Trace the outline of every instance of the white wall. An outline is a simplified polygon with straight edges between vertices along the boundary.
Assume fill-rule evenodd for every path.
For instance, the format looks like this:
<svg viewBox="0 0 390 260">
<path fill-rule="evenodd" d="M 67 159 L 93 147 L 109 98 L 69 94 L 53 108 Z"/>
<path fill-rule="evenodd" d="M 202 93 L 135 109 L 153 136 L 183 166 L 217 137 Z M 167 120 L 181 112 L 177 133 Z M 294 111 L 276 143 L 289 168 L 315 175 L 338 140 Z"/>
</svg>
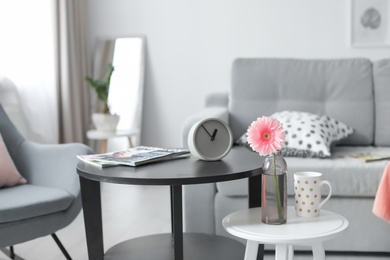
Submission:
<svg viewBox="0 0 390 260">
<path fill-rule="evenodd" d="M 181 126 L 186 117 L 194 113 L 203 107 L 204 96 L 211 91 L 227 91 L 230 83 L 230 69 L 233 60 L 238 57 L 282 57 L 315 58 L 365 57 L 375 60 L 390 57 L 389 49 L 381 48 L 352 49 L 349 45 L 349 26 L 350 0 L 174 0 L 87 0 L 88 38 L 89 53 L 92 57 L 95 40 L 102 36 L 123 36 L 137 34 L 145 35 L 147 43 L 145 90 L 142 144 L 161 146 L 179 146 L 181 142 Z"/>
</svg>

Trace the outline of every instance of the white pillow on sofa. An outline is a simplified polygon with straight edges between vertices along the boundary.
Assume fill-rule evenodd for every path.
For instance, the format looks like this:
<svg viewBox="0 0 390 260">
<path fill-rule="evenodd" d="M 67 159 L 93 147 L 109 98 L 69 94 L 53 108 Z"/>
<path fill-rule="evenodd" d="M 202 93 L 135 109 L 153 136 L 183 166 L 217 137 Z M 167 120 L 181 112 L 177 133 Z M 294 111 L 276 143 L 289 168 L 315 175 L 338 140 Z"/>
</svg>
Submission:
<svg viewBox="0 0 390 260">
<path fill-rule="evenodd" d="M 275 113 L 271 116 L 279 121 L 283 126 L 286 135 L 285 144 L 281 151 L 281 155 L 287 157 L 309 157 L 326 158 L 331 156 L 331 144 L 346 137 L 353 133 L 353 129 L 345 124 L 331 117 L 324 115 L 319 115 L 305 112 L 293 111 L 283 111 Z M 246 133 L 235 143 L 248 145 Z"/>
<path fill-rule="evenodd" d="M 353 133 L 353 129 L 345 124 L 329 116 L 323 115 L 319 115 L 305 112 L 291 111 L 283 111 L 270 115 L 282 123 L 286 136 L 285 144 L 281 152 L 282 156 L 303 157 L 314 157 L 325 158 L 331 156 L 331 144 L 346 137 Z"/>
</svg>

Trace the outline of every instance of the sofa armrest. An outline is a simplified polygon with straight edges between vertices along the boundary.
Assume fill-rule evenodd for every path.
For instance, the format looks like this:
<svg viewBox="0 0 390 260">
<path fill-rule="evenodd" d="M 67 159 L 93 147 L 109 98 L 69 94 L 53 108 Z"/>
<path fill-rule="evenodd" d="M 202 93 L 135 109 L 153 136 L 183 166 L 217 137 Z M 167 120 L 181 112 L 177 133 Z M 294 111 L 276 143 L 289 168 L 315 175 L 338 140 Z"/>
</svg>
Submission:
<svg viewBox="0 0 390 260">
<path fill-rule="evenodd" d="M 214 204 L 216 193 L 217 192 L 215 183 L 206 183 L 208 184 L 186 185 L 183 188 L 183 208 L 184 230 L 188 232 L 215 234 L 216 227 L 215 226 L 215 204 Z"/>
<path fill-rule="evenodd" d="M 76 197 L 79 192 L 79 178 L 77 174 L 76 167 L 79 160 L 77 159 L 76 155 L 92 153 L 92 150 L 87 146 L 80 143 L 58 144 L 41 144 L 28 141 L 24 141 L 18 150 L 18 155 L 15 162 L 16 165 L 21 174 L 27 179 L 29 184 L 58 188 L 66 191 Z"/>
</svg>

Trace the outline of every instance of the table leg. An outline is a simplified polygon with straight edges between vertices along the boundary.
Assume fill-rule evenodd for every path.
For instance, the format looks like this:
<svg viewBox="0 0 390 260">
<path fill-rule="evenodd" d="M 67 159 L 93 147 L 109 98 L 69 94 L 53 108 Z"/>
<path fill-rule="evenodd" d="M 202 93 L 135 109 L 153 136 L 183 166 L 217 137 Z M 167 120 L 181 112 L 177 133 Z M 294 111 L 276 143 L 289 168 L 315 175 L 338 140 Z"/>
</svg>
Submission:
<svg viewBox="0 0 390 260">
<path fill-rule="evenodd" d="M 293 245 L 289 245 L 288 248 L 288 260 L 293 260 L 294 256 L 294 252 Z"/>
<path fill-rule="evenodd" d="M 107 149 L 108 141 L 109 140 L 106 139 L 102 140 L 101 149 L 101 153 L 107 153 Z"/>
<path fill-rule="evenodd" d="M 174 260 L 183 260 L 183 227 L 182 204 L 182 185 L 171 185 L 171 218 L 172 228 L 174 247 Z"/>
<path fill-rule="evenodd" d="M 276 244 L 276 248 L 275 253 L 276 253 L 275 258 L 275 260 L 287 260 L 288 254 L 288 245 L 282 244 Z"/>
<path fill-rule="evenodd" d="M 313 258 L 315 260 L 325 260 L 325 253 L 322 242 L 318 242 L 320 243 L 316 243 L 312 244 Z"/>
<path fill-rule="evenodd" d="M 255 260 L 257 256 L 258 252 L 258 242 L 249 240 L 247 240 L 245 252 L 245 255 L 244 260 Z"/>
<path fill-rule="evenodd" d="M 248 180 L 249 200 L 249 208 L 257 207 L 261 207 L 261 188 L 262 184 L 261 175 L 257 175 L 259 176 L 250 177 Z"/>
<path fill-rule="evenodd" d="M 261 175 L 257 175 L 259 176 L 250 177 L 248 180 L 249 200 L 249 208 L 257 207 L 261 207 L 261 190 L 262 184 Z M 263 260 L 264 256 L 264 244 L 258 244 L 257 256 L 257 260 Z"/>
<path fill-rule="evenodd" d="M 128 138 L 129 149 L 130 148 L 134 147 L 132 142 L 132 138 L 130 135 Z"/>
<path fill-rule="evenodd" d="M 80 176 L 81 193 L 83 208 L 84 220 L 88 252 L 89 260 L 103 260 L 104 256 L 103 236 L 102 223 L 101 201 L 100 186 L 100 182 L 91 180 L 81 177 Z"/>
</svg>

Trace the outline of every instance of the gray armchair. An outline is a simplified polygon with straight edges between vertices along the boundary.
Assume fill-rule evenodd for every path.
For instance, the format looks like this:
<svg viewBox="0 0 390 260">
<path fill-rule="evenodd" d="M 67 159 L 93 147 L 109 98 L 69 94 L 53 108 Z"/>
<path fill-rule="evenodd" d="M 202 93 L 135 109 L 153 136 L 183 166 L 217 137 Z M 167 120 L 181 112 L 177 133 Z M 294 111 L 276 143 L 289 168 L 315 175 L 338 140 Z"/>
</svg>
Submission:
<svg viewBox="0 0 390 260">
<path fill-rule="evenodd" d="M 7 115 L 0 103 L 0 132 L 10 155 L 20 174 L 27 179 L 28 183 L 7 188 L 0 188 L 0 249 L 10 247 L 10 257 L 14 260 L 13 245 L 51 234 L 67 259 L 71 259 L 55 234 L 56 231 L 65 227 L 72 222 L 81 210 L 79 179 L 76 173 L 77 155 L 92 153 L 91 149 L 85 145 L 77 143 L 67 144 L 40 144 L 29 141 L 24 138 Z"/>
</svg>

